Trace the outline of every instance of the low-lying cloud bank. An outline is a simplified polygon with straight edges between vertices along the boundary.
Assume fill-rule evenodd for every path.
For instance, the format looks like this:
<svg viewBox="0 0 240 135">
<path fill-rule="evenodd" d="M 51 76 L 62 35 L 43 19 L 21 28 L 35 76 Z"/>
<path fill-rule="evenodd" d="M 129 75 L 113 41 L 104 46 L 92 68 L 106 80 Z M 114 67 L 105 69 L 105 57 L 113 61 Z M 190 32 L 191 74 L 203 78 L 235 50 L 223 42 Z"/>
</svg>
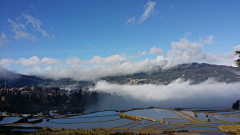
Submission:
<svg viewBox="0 0 240 135">
<path fill-rule="evenodd" d="M 145 51 L 140 50 L 136 51 L 136 55 L 131 57 L 124 53 L 122 54 L 117 54 L 104 58 L 99 56 L 95 56 L 89 60 L 83 60 L 79 58 L 71 56 L 64 61 L 56 59 L 45 57 L 40 60 L 37 56 L 33 56 L 29 58 L 21 58 L 17 59 L 5 58 L 0 59 L 0 67 L 8 69 L 14 64 L 18 66 L 27 67 L 28 69 L 24 71 L 24 74 L 33 75 L 39 75 L 45 77 L 58 79 L 61 78 L 71 78 L 77 80 L 94 80 L 98 79 L 102 77 L 111 76 L 121 75 L 132 74 L 140 72 L 150 72 L 156 68 L 168 69 L 179 64 L 186 63 L 198 62 L 214 64 L 221 64 L 231 66 L 235 66 L 234 62 L 237 58 L 234 51 L 237 50 L 240 50 L 240 45 L 233 47 L 233 51 L 223 54 L 219 54 L 211 52 L 207 52 L 202 49 L 205 43 L 205 40 L 196 41 L 192 42 L 186 38 L 182 38 L 177 42 L 173 41 L 171 44 L 172 48 L 171 50 L 167 51 L 166 57 L 163 55 L 164 51 L 159 47 L 154 46 L 150 48 L 149 53 Z M 140 55 L 144 55 L 146 56 L 145 60 L 134 62 L 130 59 Z M 156 59 L 149 59 L 146 54 L 156 55 Z M 211 40 L 213 40 L 212 35 L 210 35 L 207 43 L 215 43 Z"/>
<path fill-rule="evenodd" d="M 14 72 L 6 70 L 4 67 L 3 69 L 0 65 L 0 79 L 5 79 L 3 80 L 8 79 L 13 79 L 16 75 Z"/>
<path fill-rule="evenodd" d="M 122 96 L 125 100 L 125 102 L 120 101 L 120 102 L 115 101 L 115 109 L 124 109 L 127 107 L 131 108 L 136 107 L 147 107 L 151 106 L 160 107 L 172 108 L 179 107 L 201 107 L 199 108 L 219 107 L 232 108 L 232 103 L 239 99 L 240 99 L 239 94 L 240 83 L 229 83 L 217 82 L 214 78 L 210 78 L 207 80 L 199 84 L 192 84 L 190 80 L 185 80 L 180 78 L 167 85 L 156 85 L 152 84 L 138 85 L 127 85 L 111 84 L 105 81 L 98 81 L 94 88 L 91 88 L 91 90 L 97 90 L 106 92 L 111 93 L 115 93 L 120 96 Z M 111 101 L 106 101 L 101 104 L 101 107 L 107 109 L 109 106 Z"/>
</svg>

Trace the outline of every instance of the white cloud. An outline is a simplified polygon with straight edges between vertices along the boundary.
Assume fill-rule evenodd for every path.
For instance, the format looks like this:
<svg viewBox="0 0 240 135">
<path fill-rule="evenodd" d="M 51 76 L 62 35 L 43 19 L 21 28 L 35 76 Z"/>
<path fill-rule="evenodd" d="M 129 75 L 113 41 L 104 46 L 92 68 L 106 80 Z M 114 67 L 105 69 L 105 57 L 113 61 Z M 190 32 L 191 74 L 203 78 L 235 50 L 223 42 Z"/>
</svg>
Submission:
<svg viewBox="0 0 240 135">
<path fill-rule="evenodd" d="M 135 55 L 128 56 L 128 58 L 133 60 L 138 57 L 142 55 L 146 55 L 148 53 L 145 51 L 138 50 L 138 53 Z"/>
<path fill-rule="evenodd" d="M 15 22 L 8 18 L 8 21 L 11 25 L 13 27 L 12 31 L 21 30 L 25 30 L 26 28 L 26 26 L 24 24 L 20 23 L 19 24 Z"/>
<path fill-rule="evenodd" d="M 168 53 L 168 57 L 165 59 L 169 62 L 165 65 L 165 68 L 168 68 L 176 65 L 182 63 L 194 62 L 199 61 L 201 60 L 204 54 L 202 50 L 202 43 L 198 42 L 191 42 L 188 40 L 184 38 L 182 40 L 181 38 L 179 42 L 173 42 L 171 43 L 172 47 L 172 51 L 171 49 Z"/>
<path fill-rule="evenodd" d="M 66 64 L 84 64 L 84 60 L 80 60 L 80 59 L 76 57 L 70 56 L 70 57 L 66 59 Z"/>
<path fill-rule="evenodd" d="M 128 19 L 126 23 L 126 25 L 129 24 L 135 24 L 135 17 Z"/>
<path fill-rule="evenodd" d="M 0 76 L 1 74 L 0 79 L 12 79 L 17 75 L 13 72 L 11 71 L 9 71 L 1 66 L 0 67 Z"/>
<path fill-rule="evenodd" d="M 128 58 L 133 60 L 134 59 L 138 57 L 139 56 L 133 55 L 129 56 L 128 57 Z"/>
<path fill-rule="evenodd" d="M 3 31 L 1 34 L 1 37 L 0 38 L 4 40 L 5 38 L 6 40 L 6 35 Z"/>
<path fill-rule="evenodd" d="M 152 49 L 151 47 L 149 54 L 155 55 L 162 54 L 165 52 L 159 47 L 160 48 L 156 48 L 154 45 Z"/>
<path fill-rule="evenodd" d="M 103 58 L 99 56 L 95 56 L 90 60 L 82 60 L 76 57 L 74 57 L 70 56 L 70 57 L 66 59 L 66 63 L 69 64 L 88 64 L 92 65 L 94 64 L 98 65 L 111 63 L 109 64 L 117 64 L 122 62 L 127 61 L 127 55 L 125 54 L 115 54 L 117 55 L 112 55 L 108 57 L 104 58 Z"/>
<path fill-rule="evenodd" d="M 139 23 L 143 23 L 147 18 L 149 18 L 152 13 L 153 13 L 155 4 L 156 4 L 156 1 L 148 1 L 144 7 L 145 8 L 144 13 L 143 13 L 138 21 Z"/>
<path fill-rule="evenodd" d="M 39 65 L 40 64 L 40 60 L 37 56 L 33 56 L 28 59 L 24 58 L 21 58 L 15 62 L 18 64 L 21 64 L 23 66 L 28 66 Z"/>
<path fill-rule="evenodd" d="M 7 43 L 6 39 L 5 41 L 0 41 L 0 47 L 2 47 L 6 45 Z"/>
<path fill-rule="evenodd" d="M 2 31 L 0 38 L 0 47 L 1 47 L 7 44 L 8 40 L 7 41 L 6 34 L 3 32 Z"/>
<path fill-rule="evenodd" d="M 64 63 L 60 60 L 51 58 L 45 57 L 41 59 L 40 60 L 37 56 L 33 56 L 28 59 L 24 58 L 21 58 L 15 61 L 17 62 L 14 63 L 19 64 L 21 64 L 23 66 L 37 66 L 42 65 L 57 64 L 62 64 Z"/>
<path fill-rule="evenodd" d="M 25 31 L 26 30 L 26 26 L 25 25 L 21 23 L 17 23 L 8 18 L 8 22 L 11 24 L 12 28 L 12 30 L 15 34 L 14 38 L 18 39 L 16 40 L 21 39 L 26 39 L 28 40 L 35 41 L 36 37 L 33 35 Z"/>
<path fill-rule="evenodd" d="M 52 70 L 52 66 L 48 66 L 43 69 L 44 70 L 48 71 Z"/>
<path fill-rule="evenodd" d="M 35 5 L 30 4 L 30 8 L 35 11 L 38 10 L 33 6 Z"/>
<path fill-rule="evenodd" d="M 186 38 L 193 33 L 190 32 L 186 32 L 184 35 L 184 38 Z"/>
<path fill-rule="evenodd" d="M 210 78 L 204 82 L 197 84 L 192 84 L 190 79 L 186 81 L 180 78 L 167 85 L 155 85 L 151 84 L 139 85 L 127 85 L 111 84 L 104 81 L 98 81 L 94 88 L 89 89 L 92 90 L 98 90 L 111 93 L 116 93 L 116 94 L 124 97 L 128 96 L 128 99 L 134 99 L 139 100 L 145 102 L 154 102 L 161 106 L 165 104 L 169 107 L 169 102 L 172 102 L 173 107 L 205 107 L 203 108 L 210 107 L 231 107 L 232 103 L 238 98 L 240 83 L 227 83 L 217 82 L 214 78 Z"/>
<path fill-rule="evenodd" d="M 208 39 L 204 40 L 203 42 L 207 44 L 214 44 L 213 38 L 214 39 L 216 38 L 212 35 L 210 35 L 209 34 Z"/>
<path fill-rule="evenodd" d="M 156 1 L 148 1 L 144 7 L 144 9 L 145 9 L 143 13 L 140 17 L 137 22 L 138 24 L 142 23 L 152 15 L 153 15 L 154 11 L 154 7 L 156 3 Z M 126 25 L 131 24 L 133 24 L 134 25 L 136 21 L 135 17 L 131 17 L 133 18 L 128 19 L 126 23 Z"/>
<path fill-rule="evenodd" d="M 165 59 L 168 61 L 164 68 L 168 68 L 176 65 L 182 63 L 194 62 L 198 62 L 202 60 L 204 60 L 203 61 L 207 59 L 206 55 L 203 51 L 202 48 L 203 44 L 200 42 L 191 42 L 185 38 L 182 39 L 181 38 L 179 42 L 175 42 L 175 41 L 171 43 L 172 47 L 172 51 L 171 49 L 168 53 L 168 57 Z"/>
<path fill-rule="evenodd" d="M 137 54 L 140 55 L 146 55 L 146 51 L 141 51 L 139 49 Z"/>
<path fill-rule="evenodd" d="M 164 65 L 164 68 L 167 68 L 175 66 L 178 64 L 185 63 L 197 62 L 212 63 L 219 64 L 223 64 L 231 66 L 235 66 L 234 63 L 234 59 L 235 61 L 236 57 L 234 54 L 234 52 L 229 52 L 225 54 L 220 54 L 209 52 L 207 52 L 203 51 L 203 43 L 195 41 L 196 42 L 191 42 L 191 41 L 186 39 L 185 37 L 178 42 L 173 42 L 171 43 L 172 47 L 172 50 L 168 51 L 167 58 L 164 59 L 168 62 L 166 63 L 168 64 Z M 237 47 L 232 47 L 235 48 Z"/>
<path fill-rule="evenodd" d="M 91 43 L 87 43 L 89 44 L 87 45 L 92 47 L 93 45 Z"/>
<path fill-rule="evenodd" d="M 27 21 L 26 24 L 30 24 L 28 23 L 32 24 L 33 27 L 37 30 L 41 32 L 43 37 L 46 37 L 51 40 L 55 37 L 54 35 L 50 36 L 46 31 L 41 28 L 42 23 L 41 22 L 41 21 L 29 15 L 25 15 L 24 13 L 22 14 Z"/>
<path fill-rule="evenodd" d="M 2 64 L 5 68 L 8 63 L 7 68 L 11 68 L 10 67 L 12 63 L 15 64 L 20 64 L 22 66 L 27 66 L 31 67 L 29 68 L 25 71 L 23 72 L 26 74 L 36 74 L 36 70 L 38 72 L 42 71 L 41 65 L 42 66 L 47 66 L 42 70 L 50 70 L 54 71 L 55 69 L 59 67 L 63 67 L 63 62 L 61 60 L 45 57 L 41 59 L 40 60 L 37 56 L 33 56 L 27 59 L 25 58 L 16 59 L 18 60 L 9 59 L 7 61 L 9 62 L 7 63 L 3 61 Z M 1 62 L 0 60 L 0 64 L 1 66 Z"/>
<path fill-rule="evenodd" d="M 240 50 L 240 45 L 236 46 L 234 46 L 234 51 L 238 50 L 239 52 Z"/>
<path fill-rule="evenodd" d="M 126 54 L 118 54 L 116 55 L 112 55 L 108 57 L 104 58 L 103 58 L 99 56 L 95 56 L 90 60 L 86 62 L 89 64 L 99 64 L 97 65 L 110 63 L 112 64 L 116 64 L 122 62 L 127 61 Z"/>
<path fill-rule="evenodd" d="M 130 74 L 143 71 L 152 71 L 150 70 L 154 68 L 154 66 L 148 58 L 143 61 L 137 62 L 128 61 L 124 62 L 121 64 L 101 65 L 97 65 L 93 67 L 83 66 L 79 65 L 78 67 L 76 64 L 72 66 L 73 65 L 71 65 L 64 69 L 59 69 L 59 70 L 46 73 L 43 72 L 41 75 L 45 77 L 53 77 L 57 79 L 58 78 L 64 78 L 68 77 L 79 80 L 94 80 L 103 77 L 107 76 L 122 75 Z"/>
<path fill-rule="evenodd" d="M 33 41 L 35 41 L 36 37 L 33 35 L 27 32 L 26 31 L 26 27 L 25 25 L 21 23 L 17 23 L 8 18 L 8 22 L 11 24 L 12 28 L 12 30 L 15 34 L 14 38 L 18 39 L 16 40 L 21 39 L 25 39 Z"/>
<path fill-rule="evenodd" d="M 41 71 L 40 65 L 41 66 L 46 66 L 55 65 L 62 66 L 63 64 L 63 62 L 61 60 L 45 57 L 43 59 L 39 59 L 37 56 L 33 56 L 27 59 L 25 58 L 21 58 L 16 60 L 9 58 L 4 58 L 0 60 L 0 66 L 7 69 L 10 68 L 11 64 L 20 64 L 22 66 L 30 66 L 31 68 L 32 69 L 27 71 L 31 71 L 35 71 L 33 70 Z"/>
<path fill-rule="evenodd" d="M 147 58 L 144 60 L 136 62 L 130 61 L 131 57 L 134 58 L 140 55 L 146 54 L 145 51 L 138 51 L 138 55 L 128 56 L 125 54 L 117 54 L 106 57 L 95 56 L 89 60 L 83 60 L 77 57 L 70 56 L 64 61 L 47 57 L 41 59 L 36 56 L 31 57 L 27 59 L 26 58 L 22 58 L 14 60 L 7 58 L 0 59 L 0 66 L 6 68 L 10 68 L 11 64 L 15 64 L 27 67 L 30 66 L 31 69 L 28 70 L 24 73 L 34 73 L 35 70 L 39 72 L 34 74 L 38 74 L 46 77 L 63 78 L 71 78 L 79 80 L 93 80 L 108 76 L 123 75 L 132 74 L 140 72 L 150 72 L 155 69 L 160 68 L 166 69 L 184 63 L 201 62 L 213 64 L 221 64 L 231 66 L 235 66 L 234 62 L 237 57 L 234 52 L 235 49 L 240 49 L 240 45 L 233 47 L 233 51 L 224 54 L 221 54 L 209 52 L 205 52 L 203 49 L 204 44 L 200 41 L 195 41 L 193 42 L 185 38 L 183 38 L 178 41 L 171 42 L 172 49 L 168 51 L 166 55 L 157 55 L 155 59 L 151 59 Z M 150 53 L 155 54 L 163 54 L 163 49 L 154 47 L 150 49 Z"/>
<path fill-rule="evenodd" d="M 147 57 L 144 61 L 134 62 L 127 60 L 127 56 L 121 57 L 117 55 L 112 56 L 104 58 L 98 56 L 94 56 L 91 60 L 82 60 L 76 57 L 71 57 L 66 60 L 66 64 L 75 64 L 75 66 L 70 66 L 66 69 L 62 69 L 57 72 L 50 73 L 44 75 L 51 76 L 55 76 L 56 78 L 61 77 L 69 77 L 74 76 L 75 79 L 82 80 L 86 79 L 88 80 L 92 80 L 96 79 L 100 77 L 108 76 L 121 75 L 131 74 L 139 72 L 148 72 L 157 67 L 161 67 L 165 69 L 175 66 L 182 63 L 198 62 L 215 63 L 219 63 L 229 65 L 234 65 L 235 54 L 231 52 L 224 54 L 216 54 L 209 52 L 203 52 L 203 44 L 200 42 L 192 42 L 184 38 L 179 41 L 171 43 L 172 47 L 172 50 L 168 51 L 167 57 L 161 56 L 157 56 L 156 59 L 150 60 Z M 92 64 L 91 68 L 86 66 L 80 66 L 84 64 Z M 109 63 L 112 65 L 103 65 Z M 156 51 L 159 53 L 162 51 Z M 115 62 L 113 61 L 117 61 L 117 65 Z"/>
<path fill-rule="evenodd" d="M 2 67 L 6 69 L 9 69 L 11 65 L 11 64 L 15 62 L 16 61 L 10 58 L 2 58 L 0 61 L 0 67 Z"/>
<path fill-rule="evenodd" d="M 42 68 L 39 66 L 32 66 L 32 67 L 27 69 L 27 70 L 22 73 L 25 74 L 31 74 L 29 75 L 34 74 L 38 72 L 42 71 Z"/>
<path fill-rule="evenodd" d="M 33 41 L 37 40 L 36 39 L 36 37 L 31 33 L 30 29 L 32 30 L 29 26 L 28 24 L 32 24 L 33 28 L 40 32 L 41 32 L 42 36 L 45 37 L 46 37 L 51 40 L 55 37 L 55 35 L 51 35 L 51 36 L 44 30 L 41 28 L 42 23 L 41 22 L 41 21 L 29 15 L 25 15 L 24 12 L 22 15 L 25 20 L 24 21 L 27 20 L 25 25 L 19 21 L 23 21 L 23 20 L 20 19 L 23 17 L 16 17 L 16 21 L 18 22 L 15 22 L 9 18 L 8 19 L 8 23 L 9 21 L 11 28 L 12 26 L 12 32 L 16 34 L 15 35 L 14 38 L 19 39 L 25 39 Z"/>
<path fill-rule="evenodd" d="M 35 41 L 36 37 L 33 35 L 27 32 L 23 31 L 15 31 L 14 34 L 15 32 L 15 36 L 13 36 L 17 39 L 27 39 L 33 41 Z"/>
<path fill-rule="evenodd" d="M 62 61 L 58 59 L 48 58 L 49 57 L 44 57 L 41 61 L 42 64 L 62 64 Z"/>
</svg>

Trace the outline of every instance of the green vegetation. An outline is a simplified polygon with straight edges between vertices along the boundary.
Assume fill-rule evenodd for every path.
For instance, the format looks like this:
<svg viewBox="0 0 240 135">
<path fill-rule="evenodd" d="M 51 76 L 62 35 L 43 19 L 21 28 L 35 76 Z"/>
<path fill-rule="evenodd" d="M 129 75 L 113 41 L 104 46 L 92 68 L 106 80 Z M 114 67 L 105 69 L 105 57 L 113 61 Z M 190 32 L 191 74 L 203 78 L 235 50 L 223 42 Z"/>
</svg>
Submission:
<svg viewBox="0 0 240 135">
<path fill-rule="evenodd" d="M 151 118 L 148 118 L 140 116 L 136 116 L 123 113 L 121 113 L 118 115 L 122 118 L 130 119 L 131 120 L 138 121 L 145 120 L 154 122 L 157 121 Z"/>
<path fill-rule="evenodd" d="M 29 132 L 31 133 L 16 131 L 11 131 L 12 127 L 9 127 L 7 131 L 6 129 L 5 132 L 0 132 L 3 135 L 13 135 L 17 134 L 28 135 L 91 135 L 95 134 L 106 135 L 113 135 L 124 134 L 124 132 L 122 133 L 116 132 L 115 134 L 113 129 L 101 129 L 103 128 L 95 129 L 96 128 L 90 129 L 76 129 L 78 130 L 65 129 L 63 128 L 59 130 L 53 129 L 55 128 L 44 127 L 39 130 L 40 131 L 34 132 Z"/>
<path fill-rule="evenodd" d="M 230 133 L 239 134 L 240 132 L 240 124 L 236 124 L 232 125 L 219 125 L 219 130 L 222 131 Z"/>
<path fill-rule="evenodd" d="M 235 63 L 240 69 L 240 58 L 239 60 L 240 56 L 240 51 L 235 51 L 235 55 L 239 55 L 238 59 L 236 61 L 235 59 Z M 237 100 L 234 104 L 233 102 L 232 109 L 239 109 L 239 102 L 240 100 Z"/>
<path fill-rule="evenodd" d="M 237 100 L 234 104 L 233 102 L 232 109 L 239 109 L 239 102 L 240 100 Z"/>
<path fill-rule="evenodd" d="M 235 82 L 240 81 L 240 76 L 235 74 L 230 71 L 233 70 L 239 70 L 239 68 L 227 66 L 219 65 L 213 65 L 202 63 L 203 64 L 195 63 L 188 64 L 182 64 L 169 69 L 163 70 L 159 67 L 157 67 L 153 70 L 149 72 L 144 72 L 127 75 L 112 76 L 106 77 L 101 78 L 101 80 L 105 80 L 110 83 L 127 84 L 168 84 L 175 80 L 179 78 L 189 79 L 193 80 L 193 83 L 199 83 L 206 80 L 210 77 L 214 77 L 218 79 L 218 81 L 227 82 Z M 86 88 L 84 87 L 90 87 L 95 85 L 94 82 L 88 81 L 79 81 L 73 80 L 69 78 L 64 78 L 56 80 L 52 79 L 44 79 L 34 76 L 29 76 L 16 74 L 12 80 L 0 80 L 0 88 L 4 87 L 6 81 L 8 87 L 18 87 L 38 85 L 46 86 L 65 87 L 74 86 Z M 240 60 L 240 58 L 234 62 L 238 65 Z M 239 51 L 235 54 L 240 54 Z"/>
<path fill-rule="evenodd" d="M 94 83 L 89 81 L 79 81 L 73 80 L 69 78 L 64 78 L 56 80 L 50 78 L 46 79 L 44 79 L 40 77 L 34 76 L 22 75 L 18 74 L 14 74 L 12 78 L 10 79 L 0 79 L 0 88 L 4 87 L 6 81 L 7 83 L 7 87 L 15 87 L 32 86 L 36 85 L 47 86 L 56 86 L 54 87 L 62 86 L 66 86 L 75 84 L 75 85 L 79 87 L 88 86 L 94 86 Z"/>
<path fill-rule="evenodd" d="M 235 59 L 235 63 L 240 69 L 240 58 L 239 60 L 240 56 L 240 51 L 236 50 L 235 53 L 235 55 L 239 55 L 238 59 L 236 61 Z"/>
<path fill-rule="evenodd" d="M 175 80 L 179 78 L 190 79 L 194 82 L 191 83 L 199 83 L 205 81 L 210 77 L 214 77 L 218 79 L 218 81 L 227 82 L 235 82 L 240 81 L 240 76 L 235 74 L 230 71 L 233 70 L 238 70 L 238 68 L 219 65 L 213 65 L 202 63 L 203 64 L 193 63 L 191 64 L 183 64 L 169 69 L 163 70 L 159 69 L 148 73 L 138 73 L 130 75 L 121 76 L 107 77 L 101 78 L 104 80 L 111 83 L 128 84 L 149 84 L 147 83 L 154 84 L 168 84 Z"/>
<path fill-rule="evenodd" d="M 59 130 L 56 130 L 48 127 L 44 127 L 37 132 L 29 132 L 31 133 L 15 131 L 16 132 L 2 132 L 2 135 L 13 135 L 17 134 L 26 135 L 129 135 L 140 134 L 147 135 L 151 133 L 165 134 L 180 135 L 202 135 L 198 133 L 187 133 L 183 131 L 182 132 L 183 133 L 175 133 L 176 131 L 166 130 L 167 131 L 161 130 L 154 130 L 136 131 L 116 132 L 114 132 L 114 129 L 101 129 L 103 128 L 95 129 L 96 128 L 90 129 L 76 129 L 78 130 L 65 129 L 63 128 Z M 177 132 L 181 132 L 180 131 L 177 131 Z"/>
<path fill-rule="evenodd" d="M 49 135 L 47 134 L 52 135 L 91 135 L 95 134 L 108 135 L 113 135 L 118 133 L 114 133 L 113 129 L 101 129 L 103 128 L 97 129 L 77 129 L 79 130 L 64 129 L 64 128 L 60 130 L 56 130 L 46 127 L 42 129 L 36 133 L 32 133 L 28 135 Z"/>
<path fill-rule="evenodd" d="M 36 114 L 41 112 L 45 115 L 49 115 L 49 111 L 52 110 L 58 110 L 58 112 L 56 113 L 62 114 L 66 114 L 67 112 L 76 113 L 81 113 L 87 109 L 92 106 L 97 106 L 99 101 L 103 98 L 105 99 L 118 98 L 120 97 L 118 96 L 103 92 L 99 91 L 92 91 L 79 89 L 73 90 L 67 96 L 65 93 L 61 93 L 64 95 L 60 95 L 60 91 L 59 87 L 54 90 L 54 88 L 51 88 L 51 90 L 56 91 L 53 96 L 49 96 L 47 92 L 45 94 L 45 91 L 50 91 L 50 89 L 38 86 L 35 86 L 36 90 L 31 90 L 29 94 L 22 94 L 21 91 L 15 90 L 17 91 L 13 90 L 14 91 L 9 90 L 0 92 L 0 97 L 4 97 L 5 99 L 4 101 L 0 100 L 0 111 L 4 112 L 15 113 L 25 113 Z M 48 96 L 43 96 L 43 95 L 47 95 Z"/>
</svg>

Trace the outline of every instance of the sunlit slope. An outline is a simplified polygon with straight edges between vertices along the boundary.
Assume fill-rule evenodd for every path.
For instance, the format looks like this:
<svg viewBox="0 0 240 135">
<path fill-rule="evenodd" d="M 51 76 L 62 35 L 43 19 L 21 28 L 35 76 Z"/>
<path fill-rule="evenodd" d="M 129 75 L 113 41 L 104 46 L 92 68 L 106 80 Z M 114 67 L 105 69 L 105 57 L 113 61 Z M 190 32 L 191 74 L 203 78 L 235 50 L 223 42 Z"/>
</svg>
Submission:
<svg viewBox="0 0 240 135">
<path fill-rule="evenodd" d="M 101 78 L 109 82 L 114 83 L 127 84 L 125 83 L 134 84 L 142 84 L 146 83 L 159 84 L 168 84 L 172 81 L 178 78 L 190 79 L 193 80 L 193 83 L 198 83 L 206 80 L 210 77 L 213 77 L 222 82 L 236 82 L 240 81 L 240 72 L 238 68 L 237 67 L 233 67 L 221 65 L 213 65 L 202 63 L 203 64 L 193 63 L 191 64 L 183 64 L 169 69 L 163 70 L 160 69 L 153 71 L 149 73 L 139 73 L 131 75 L 121 76 L 109 77 Z"/>
<path fill-rule="evenodd" d="M 221 65 L 213 65 L 202 63 L 203 64 L 195 63 L 189 64 L 182 64 L 169 69 L 162 70 L 161 68 L 157 67 L 151 72 L 146 72 L 138 73 L 130 75 L 116 76 L 112 76 L 101 78 L 99 80 L 106 80 L 107 82 L 123 84 L 150 84 L 148 83 L 155 84 L 168 84 L 172 81 L 178 78 L 191 79 L 195 83 L 199 83 L 206 80 L 210 77 L 213 77 L 217 79 L 217 81 L 224 82 L 236 82 L 240 81 L 240 69 L 236 67 L 227 66 Z M 18 87 L 34 85 L 55 86 L 65 85 L 69 85 L 78 84 L 78 86 L 82 86 L 89 85 L 93 86 L 95 81 L 91 82 L 92 81 L 82 81 L 74 80 L 70 78 L 64 78 L 56 80 L 49 78 L 42 78 L 35 76 L 31 76 L 11 73 L 11 77 L 7 79 L 3 78 L 0 78 L 0 87 L 4 87 L 5 82 L 7 82 L 7 86 Z"/>
</svg>

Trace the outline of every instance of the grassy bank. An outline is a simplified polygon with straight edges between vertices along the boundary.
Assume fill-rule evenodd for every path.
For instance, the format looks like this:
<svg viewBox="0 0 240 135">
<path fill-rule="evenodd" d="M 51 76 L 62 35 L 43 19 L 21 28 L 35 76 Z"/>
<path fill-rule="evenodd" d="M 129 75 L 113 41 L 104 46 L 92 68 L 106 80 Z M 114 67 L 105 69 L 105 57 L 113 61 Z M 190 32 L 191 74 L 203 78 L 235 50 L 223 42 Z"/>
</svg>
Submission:
<svg viewBox="0 0 240 135">
<path fill-rule="evenodd" d="M 240 134 L 240 122 L 239 124 L 231 125 L 220 125 L 219 128 L 220 131 L 231 133 Z"/>
</svg>

